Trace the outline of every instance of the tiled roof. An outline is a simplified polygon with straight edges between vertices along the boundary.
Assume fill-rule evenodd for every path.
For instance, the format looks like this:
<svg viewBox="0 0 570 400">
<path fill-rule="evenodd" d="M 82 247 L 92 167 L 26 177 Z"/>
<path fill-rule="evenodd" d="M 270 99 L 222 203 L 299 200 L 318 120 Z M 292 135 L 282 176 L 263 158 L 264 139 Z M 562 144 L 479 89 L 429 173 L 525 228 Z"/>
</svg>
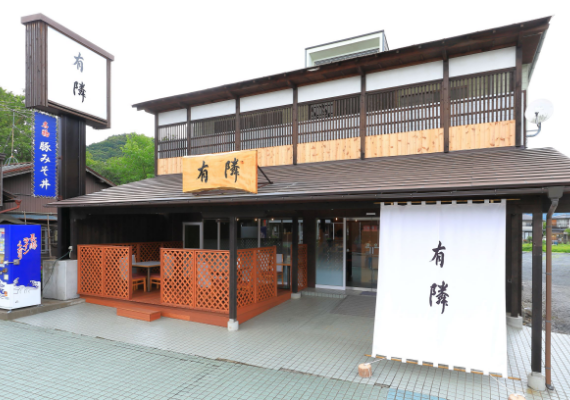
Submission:
<svg viewBox="0 0 570 400">
<path fill-rule="evenodd" d="M 50 205 L 62 207 L 126 205 L 143 204 L 224 204 L 277 202 L 333 200 L 340 201 L 366 199 L 406 199 L 434 197 L 459 196 L 461 192 L 485 191 L 494 197 L 516 189 L 521 193 L 541 193 L 543 187 L 557 185 L 570 185 L 570 159 L 552 148 L 536 149 L 523 149 L 505 148 L 501 149 L 479 150 L 376 158 L 269 167 L 262 168 L 273 183 L 260 187 L 257 194 L 234 191 L 223 191 L 195 194 L 182 192 L 182 174 L 163 175 L 140 181 L 105 189 L 96 193 L 60 201 Z M 260 173 L 260 183 L 265 180 Z"/>
</svg>

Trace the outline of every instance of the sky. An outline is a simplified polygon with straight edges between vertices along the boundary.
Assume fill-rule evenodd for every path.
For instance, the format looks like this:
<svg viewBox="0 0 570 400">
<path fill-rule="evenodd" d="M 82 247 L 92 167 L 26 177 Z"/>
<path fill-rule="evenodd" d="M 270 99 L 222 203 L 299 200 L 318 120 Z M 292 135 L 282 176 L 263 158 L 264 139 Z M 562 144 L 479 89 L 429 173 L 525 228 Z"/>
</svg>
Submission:
<svg viewBox="0 0 570 400">
<path fill-rule="evenodd" d="M 543 126 L 542 134 L 529 140 L 529 147 L 553 147 L 570 156 L 570 131 L 563 123 L 563 116 L 570 108 L 567 47 L 570 28 L 570 7 L 564 7 L 564 1 L 424 1 L 356 1 L 345 2 L 297 1 L 276 2 L 268 1 L 130 1 L 124 0 L 72 1 L 29 0 L 3 3 L 0 13 L 0 86 L 15 93 L 22 94 L 25 86 L 25 29 L 19 20 L 23 16 L 42 13 L 116 56 L 112 66 L 112 129 L 103 130 L 87 129 L 87 144 L 98 142 L 111 135 L 132 132 L 153 136 L 154 116 L 131 107 L 135 103 L 297 69 L 304 67 L 304 48 L 384 29 L 390 50 L 402 47 L 547 16 L 553 17 L 528 93 L 528 104 L 535 99 L 549 99 L 554 105 L 554 114 Z"/>
</svg>

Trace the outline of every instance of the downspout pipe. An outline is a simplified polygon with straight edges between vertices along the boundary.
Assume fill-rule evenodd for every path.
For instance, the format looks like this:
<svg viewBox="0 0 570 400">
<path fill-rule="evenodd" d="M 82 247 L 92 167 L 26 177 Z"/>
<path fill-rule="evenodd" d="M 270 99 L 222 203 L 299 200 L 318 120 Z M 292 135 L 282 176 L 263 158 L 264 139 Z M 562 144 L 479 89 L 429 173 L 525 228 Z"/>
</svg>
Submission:
<svg viewBox="0 0 570 400">
<path fill-rule="evenodd" d="M 551 378 L 551 336 L 552 314 L 552 217 L 559 203 L 559 199 L 563 196 L 564 188 L 562 185 L 557 187 L 548 187 L 548 196 L 551 201 L 551 204 L 547 214 L 546 225 L 546 307 L 545 330 L 545 375 L 546 387 L 550 390 L 554 389 Z"/>
<path fill-rule="evenodd" d="M 0 211 L 0 214 L 5 213 L 19 209 L 21 204 L 22 200 L 14 200 L 14 201 L 16 204 L 16 206 L 12 208 Z"/>
</svg>

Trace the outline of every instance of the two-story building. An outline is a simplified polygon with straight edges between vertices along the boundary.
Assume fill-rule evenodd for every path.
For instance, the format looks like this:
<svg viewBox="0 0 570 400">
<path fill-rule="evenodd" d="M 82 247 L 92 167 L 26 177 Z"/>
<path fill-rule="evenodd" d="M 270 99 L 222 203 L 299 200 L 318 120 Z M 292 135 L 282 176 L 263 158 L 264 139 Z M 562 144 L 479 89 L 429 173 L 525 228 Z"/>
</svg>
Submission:
<svg viewBox="0 0 570 400">
<path fill-rule="evenodd" d="M 247 249 L 265 249 L 275 245 L 282 265 L 291 267 L 290 283 L 285 277 L 276 278 L 274 294 L 259 301 L 281 296 L 276 286 L 287 288 L 286 300 L 306 287 L 345 288 L 375 288 L 378 279 L 378 238 L 381 202 L 461 202 L 506 201 L 506 310 L 514 319 L 521 316 L 521 277 L 522 213 L 533 213 L 533 232 L 542 232 L 542 214 L 550 208 L 549 187 L 570 187 L 570 160 L 553 148 L 528 149 L 524 116 L 528 90 L 551 18 L 539 19 L 390 50 L 383 31 L 306 49 L 305 68 L 139 103 L 133 107 L 155 115 L 156 177 L 51 204 L 57 207 L 70 209 L 72 238 L 79 247 L 80 292 L 92 302 L 110 305 L 108 298 L 145 302 L 132 288 L 130 277 L 109 277 L 122 263 L 118 257 L 111 267 L 109 243 L 127 243 L 140 259 L 141 248 L 136 242 L 179 243 L 177 247 L 200 250 L 186 252 L 169 250 L 161 254 L 159 288 L 154 301 L 145 293 L 147 303 L 218 312 L 222 318 L 213 323 L 234 328 L 254 315 L 260 288 L 251 283 L 244 266 Z M 187 194 L 183 190 L 183 157 L 255 149 L 260 172 L 257 194 L 230 190 Z M 542 248 L 538 245 L 533 248 L 533 348 L 532 371 L 541 372 L 542 298 Z M 557 210 L 570 212 L 570 202 L 563 196 Z M 213 272 L 212 267 L 221 256 L 228 266 Z M 183 318 L 208 322 L 206 317 L 194 313 Z M 265 272 L 274 273 L 276 265 L 269 263 Z M 183 79 L 194 79 L 190 71 Z M 105 287 L 113 280 L 112 290 Z"/>
</svg>

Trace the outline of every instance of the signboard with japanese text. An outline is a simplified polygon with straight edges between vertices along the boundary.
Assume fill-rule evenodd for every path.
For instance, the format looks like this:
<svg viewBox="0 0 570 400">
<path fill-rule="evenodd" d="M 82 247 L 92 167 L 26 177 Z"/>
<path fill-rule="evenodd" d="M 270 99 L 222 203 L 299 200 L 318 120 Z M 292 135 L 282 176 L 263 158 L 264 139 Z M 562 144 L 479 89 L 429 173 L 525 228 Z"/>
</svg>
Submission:
<svg viewBox="0 0 570 400">
<path fill-rule="evenodd" d="M 41 225 L 0 225 L 0 232 L 3 245 L 1 249 L 4 262 L 0 269 L 0 308 L 9 310 L 41 304 Z"/>
<path fill-rule="evenodd" d="M 66 114 L 84 119 L 87 124 L 97 129 L 110 128 L 110 88 L 111 62 L 115 59 L 112 55 L 58 23 L 41 14 L 36 14 L 21 18 L 26 29 L 26 107 L 33 108 L 55 115 Z"/>
<path fill-rule="evenodd" d="M 56 198 L 57 194 L 57 118 L 38 112 L 34 112 L 34 135 L 33 158 L 33 165 L 32 192 L 33 196 L 37 197 Z"/>
<path fill-rule="evenodd" d="M 257 150 L 246 150 L 233 152 L 184 157 L 182 162 L 183 178 L 183 192 L 199 192 L 208 190 L 223 189 L 238 189 L 253 193 L 257 193 L 258 172 L 257 157 Z"/>
<path fill-rule="evenodd" d="M 103 120 L 107 120 L 107 66 L 106 59 L 91 50 L 52 28 L 48 26 L 48 101 L 52 102 L 67 108 L 76 110 Z"/>
<path fill-rule="evenodd" d="M 505 309 L 505 260 L 506 200 L 499 203 L 437 204 L 407 205 L 381 205 L 380 243 L 377 296 L 373 345 L 373 355 L 431 364 L 436 367 L 465 368 L 466 372 L 476 371 L 507 375 L 507 339 Z M 410 240 L 410 229 L 413 229 L 413 240 Z"/>
</svg>

